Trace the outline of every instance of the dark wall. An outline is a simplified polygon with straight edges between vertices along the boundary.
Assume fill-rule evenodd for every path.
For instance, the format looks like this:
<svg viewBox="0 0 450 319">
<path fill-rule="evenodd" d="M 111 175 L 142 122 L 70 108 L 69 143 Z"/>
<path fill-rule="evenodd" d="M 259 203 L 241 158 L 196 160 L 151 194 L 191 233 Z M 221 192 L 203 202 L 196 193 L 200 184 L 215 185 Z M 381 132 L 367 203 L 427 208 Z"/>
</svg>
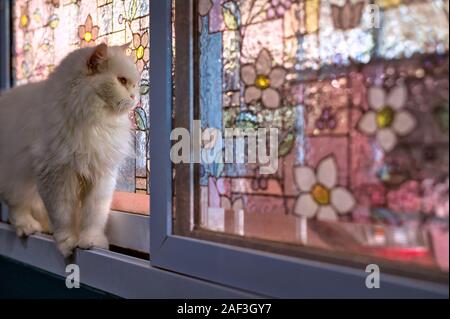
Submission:
<svg viewBox="0 0 450 319">
<path fill-rule="evenodd" d="M 45 272 L 29 266 L 0 256 L 0 299 L 32 298 L 47 299 L 45 298 L 58 299 L 108 299 L 117 297 L 82 285 L 79 289 L 67 289 L 64 278 Z"/>
</svg>

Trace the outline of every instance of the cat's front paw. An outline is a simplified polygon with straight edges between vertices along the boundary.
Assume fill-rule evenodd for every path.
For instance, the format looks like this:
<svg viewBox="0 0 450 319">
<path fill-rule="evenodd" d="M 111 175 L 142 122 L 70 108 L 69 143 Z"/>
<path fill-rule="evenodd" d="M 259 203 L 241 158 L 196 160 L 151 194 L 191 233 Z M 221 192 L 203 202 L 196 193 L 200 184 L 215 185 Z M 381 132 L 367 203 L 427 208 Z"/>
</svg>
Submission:
<svg viewBox="0 0 450 319">
<path fill-rule="evenodd" d="M 42 225 L 31 216 L 27 216 L 17 221 L 14 224 L 16 231 L 17 236 L 20 237 L 27 237 L 36 233 L 43 232 Z"/>
<path fill-rule="evenodd" d="M 78 242 L 78 238 L 74 235 L 70 235 L 66 236 L 55 236 L 56 243 L 58 249 L 65 258 L 70 257 L 73 253 L 74 250 L 77 246 Z"/>
<path fill-rule="evenodd" d="M 103 232 L 82 232 L 80 235 L 80 240 L 77 246 L 83 249 L 89 249 L 94 247 L 98 248 L 107 249 L 109 248 L 109 242 L 107 238 Z"/>
</svg>

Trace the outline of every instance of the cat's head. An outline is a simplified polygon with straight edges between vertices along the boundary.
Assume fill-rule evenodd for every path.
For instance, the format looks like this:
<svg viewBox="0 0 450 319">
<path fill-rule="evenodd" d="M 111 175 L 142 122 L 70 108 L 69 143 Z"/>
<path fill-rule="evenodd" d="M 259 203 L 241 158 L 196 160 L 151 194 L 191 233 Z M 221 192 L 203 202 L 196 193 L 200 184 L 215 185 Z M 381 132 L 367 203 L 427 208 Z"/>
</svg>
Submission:
<svg viewBox="0 0 450 319">
<path fill-rule="evenodd" d="M 90 86 L 97 96 L 105 102 L 106 107 L 115 112 L 128 112 L 135 103 L 138 95 L 138 89 L 139 74 L 133 61 L 130 57 L 126 55 L 125 51 L 128 45 L 120 46 L 113 46 L 109 47 L 105 44 L 102 44 L 90 49 L 85 65 L 85 75 Z"/>
</svg>

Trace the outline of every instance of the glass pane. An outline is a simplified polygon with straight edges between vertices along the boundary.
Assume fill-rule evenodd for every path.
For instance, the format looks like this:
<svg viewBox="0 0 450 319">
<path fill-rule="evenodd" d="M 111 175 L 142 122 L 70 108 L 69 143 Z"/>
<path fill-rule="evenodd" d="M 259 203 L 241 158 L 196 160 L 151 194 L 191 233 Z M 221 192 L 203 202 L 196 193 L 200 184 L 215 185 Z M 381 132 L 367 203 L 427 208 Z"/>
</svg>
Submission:
<svg viewBox="0 0 450 319">
<path fill-rule="evenodd" d="M 149 154 L 148 145 L 149 99 L 148 95 L 149 81 L 149 0 L 16 0 L 13 11 L 14 37 L 13 72 L 15 85 L 20 85 L 45 79 L 66 55 L 70 52 L 81 47 L 92 46 L 103 42 L 112 45 L 122 45 L 130 42 L 128 53 L 135 58 L 136 65 L 141 75 L 139 103 L 130 115 L 131 119 L 135 125 L 135 139 L 136 157 L 129 157 L 121 168 L 117 186 L 117 192 L 114 199 L 113 208 L 122 210 L 148 214 L 149 210 Z"/>
<path fill-rule="evenodd" d="M 199 178 L 200 216 L 196 223 L 197 228 L 251 238 L 315 247 L 331 251 L 349 252 L 409 263 L 448 272 L 449 152 L 448 1 L 435 0 L 423 1 L 381 0 L 372 5 L 368 1 L 322 0 L 243 0 L 239 1 L 199 0 L 199 104 L 202 128 L 207 141 L 211 132 L 218 138 L 213 144 L 204 142 L 203 157 Z M 276 129 L 273 141 L 265 135 L 256 136 L 258 154 L 250 136 L 261 128 Z M 268 165 L 263 155 L 271 149 L 265 146 L 274 147 L 279 155 L 268 158 L 276 169 L 268 174 L 262 168 Z M 234 144 L 227 144 L 226 133 L 227 128 L 242 129 L 234 132 Z M 233 163 L 226 162 L 227 151 L 235 155 Z M 240 154 L 244 163 L 236 162 Z"/>
</svg>

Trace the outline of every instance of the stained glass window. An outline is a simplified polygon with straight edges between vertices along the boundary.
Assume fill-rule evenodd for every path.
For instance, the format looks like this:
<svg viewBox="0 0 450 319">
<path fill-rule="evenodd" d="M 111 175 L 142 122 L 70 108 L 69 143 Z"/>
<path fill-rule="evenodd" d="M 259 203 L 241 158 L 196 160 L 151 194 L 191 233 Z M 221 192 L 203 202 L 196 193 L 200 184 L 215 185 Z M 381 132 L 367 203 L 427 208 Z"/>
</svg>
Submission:
<svg viewBox="0 0 450 319">
<path fill-rule="evenodd" d="M 139 103 L 130 116 L 135 126 L 135 141 L 136 157 L 128 158 L 125 164 L 121 167 L 114 204 L 115 208 L 143 213 L 148 213 L 149 175 L 149 153 L 148 144 L 149 102 L 148 92 L 149 88 L 149 0 L 16 0 L 14 6 L 14 46 L 13 61 L 14 81 L 16 85 L 20 85 L 45 79 L 68 53 L 80 47 L 91 46 L 104 42 L 110 45 L 120 45 L 131 43 L 127 53 L 134 57 L 138 69 L 141 75 Z"/>
<path fill-rule="evenodd" d="M 200 229 L 278 242 L 316 247 L 326 251 L 349 252 L 416 264 L 433 269 L 448 271 L 449 201 L 449 116 L 448 50 L 449 44 L 448 1 L 382 0 L 371 1 L 359 0 L 198 0 L 199 102 L 202 129 L 217 128 L 223 132 L 226 128 L 256 129 L 273 127 L 278 129 L 279 170 L 269 175 L 260 174 L 260 164 L 224 164 L 219 161 L 202 165 L 199 174 L 201 215 L 196 224 Z"/>
</svg>

